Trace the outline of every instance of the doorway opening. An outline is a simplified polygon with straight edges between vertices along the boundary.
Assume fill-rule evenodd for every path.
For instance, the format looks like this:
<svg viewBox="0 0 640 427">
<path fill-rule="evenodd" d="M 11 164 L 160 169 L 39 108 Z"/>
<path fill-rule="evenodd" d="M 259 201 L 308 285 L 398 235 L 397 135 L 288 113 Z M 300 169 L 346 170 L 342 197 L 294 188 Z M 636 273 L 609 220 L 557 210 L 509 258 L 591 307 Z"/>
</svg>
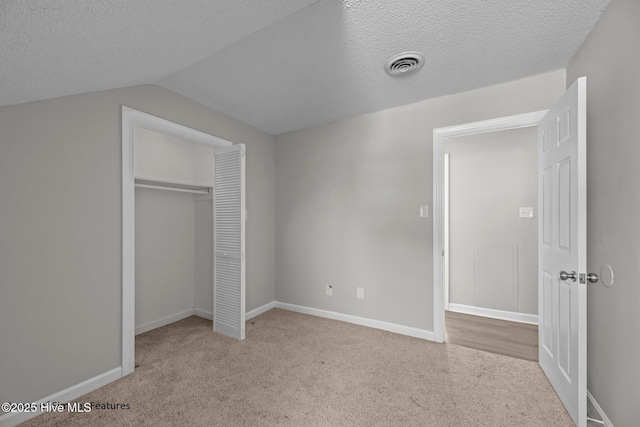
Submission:
<svg viewBox="0 0 640 427">
<path fill-rule="evenodd" d="M 530 360 L 537 360 L 538 349 L 537 312 L 537 230 L 537 125 L 544 111 L 434 130 L 434 253 L 441 255 L 434 258 L 434 331 L 436 339 Z"/>
</svg>

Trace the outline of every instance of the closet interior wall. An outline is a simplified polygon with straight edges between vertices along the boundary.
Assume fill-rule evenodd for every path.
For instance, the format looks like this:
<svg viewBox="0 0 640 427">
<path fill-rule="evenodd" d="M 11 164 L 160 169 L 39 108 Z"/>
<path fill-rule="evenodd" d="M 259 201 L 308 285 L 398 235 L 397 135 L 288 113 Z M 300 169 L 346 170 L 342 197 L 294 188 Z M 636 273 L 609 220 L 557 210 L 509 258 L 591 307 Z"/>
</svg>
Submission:
<svg viewBox="0 0 640 427">
<path fill-rule="evenodd" d="M 213 204 L 211 194 L 196 194 L 162 188 L 176 186 L 180 188 L 185 186 L 206 188 L 213 186 L 213 151 L 208 148 L 152 131 L 140 128 L 136 130 L 136 179 L 144 179 L 144 187 L 135 187 L 135 317 L 136 335 L 196 314 L 209 320 L 212 316 L 213 298 Z"/>
<path fill-rule="evenodd" d="M 195 210 L 194 237 L 195 250 L 194 263 L 194 314 L 208 319 L 212 319 L 213 313 L 213 283 L 214 279 L 213 274 L 214 270 L 213 259 L 213 204 L 211 195 L 194 195 Z"/>
</svg>

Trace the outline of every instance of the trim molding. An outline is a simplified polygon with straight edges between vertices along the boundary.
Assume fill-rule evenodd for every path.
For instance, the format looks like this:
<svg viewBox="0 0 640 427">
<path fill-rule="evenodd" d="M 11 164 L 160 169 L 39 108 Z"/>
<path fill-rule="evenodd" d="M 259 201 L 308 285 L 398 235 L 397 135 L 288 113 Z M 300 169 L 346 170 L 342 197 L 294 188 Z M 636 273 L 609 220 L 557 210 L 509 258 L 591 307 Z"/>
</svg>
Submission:
<svg viewBox="0 0 640 427">
<path fill-rule="evenodd" d="M 184 319 L 191 316 L 195 314 L 194 308 L 163 317 L 154 321 L 147 322 L 143 324 L 136 327 L 135 332 L 136 335 L 167 325 Z"/>
<path fill-rule="evenodd" d="M 517 115 L 447 127 L 434 129 L 433 134 L 433 260 L 433 280 L 434 342 L 444 342 L 444 307 L 445 303 L 444 290 L 444 190 L 444 159 L 445 139 L 453 137 L 477 134 L 501 130 L 511 129 L 538 125 L 539 121 L 547 112 L 545 110 L 531 113 Z"/>
<path fill-rule="evenodd" d="M 275 301 L 275 308 L 278 308 L 300 313 L 326 318 L 378 329 L 431 341 L 435 341 L 433 331 L 424 330 L 397 324 L 371 319 L 340 313 L 303 306 L 302 306 Z"/>
<path fill-rule="evenodd" d="M 209 320 L 213 320 L 213 312 L 211 311 L 195 308 L 193 310 L 193 315 Z"/>
<path fill-rule="evenodd" d="M 197 308 L 194 308 L 171 315 L 162 318 L 136 327 L 136 335 L 164 326 L 191 316 L 197 316 L 209 320 L 213 320 L 213 312 L 211 311 Z M 245 316 L 245 321 L 253 318 L 275 307 L 275 302 L 273 301 L 244 314 Z"/>
<path fill-rule="evenodd" d="M 108 384 L 122 377 L 122 369 L 118 367 L 63 390 L 50 395 L 35 402 L 39 407 L 42 403 L 51 402 L 58 402 L 63 404 L 78 398 L 84 395 Z M 0 416 L 0 427 L 13 427 L 35 417 L 42 412 L 36 412 L 34 413 L 8 413 Z"/>
<path fill-rule="evenodd" d="M 141 325 L 136 328 L 136 335 L 160 327 L 164 326 L 191 316 L 197 316 L 209 320 L 213 320 L 213 312 L 211 311 L 197 308 L 193 308 L 170 316 L 167 316 L 161 319 Z M 245 314 L 245 321 L 253 318 L 275 307 L 275 302 L 272 301 Z M 138 332 L 139 329 L 143 332 Z"/>
<path fill-rule="evenodd" d="M 538 325 L 538 315 L 535 315 L 523 313 L 498 310 L 452 303 L 449 303 L 449 307 L 448 310 L 454 312 L 479 316 L 515 322 Z"/>
<path fill-rule="evenodd" d="M 262 314 L 276 307 L 276 302 L 272 301 L 251 311 L 246 313 L 245 316 L 245 320 L 249 320 Z"/>
<path fill-rule="evenodd" d="M 587 390 L 587 395 L 588 399 L 593 405 L 596 410 L 602 418 L 603 421 L 606 427 L 614 427 L 613 423 L 610 420 L 595 399 L 589 390 Z"/>
<path fill-rule="evenodd" d="M 275 303 L 276 302 L 272 301 L 246 313 L 245 314 L 245 321 L 249 320 L 265 312 L 275 308 Z M 193 311 L 193 315 L 204 318 L 209 320 L 213 320 L 213 312 L 196 308 Z"/>
</svg>

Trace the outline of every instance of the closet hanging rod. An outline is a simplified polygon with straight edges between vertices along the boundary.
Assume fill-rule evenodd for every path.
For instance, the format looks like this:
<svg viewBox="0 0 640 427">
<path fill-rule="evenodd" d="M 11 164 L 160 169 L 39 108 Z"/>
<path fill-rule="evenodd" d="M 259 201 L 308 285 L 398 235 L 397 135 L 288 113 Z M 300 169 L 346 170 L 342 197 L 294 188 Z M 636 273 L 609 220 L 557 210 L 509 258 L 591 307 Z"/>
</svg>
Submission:
<svg viewBox="0 0 640 427">
<path fill-rule="evenodd" d="M 205 188 L 201 189 L 196 189 L 180 188 L 161 185 L 144 184 L 140 184 L 136 183 L 135 187 L 155 189 L 173 191 L 190 193 L 197 194 L 206 194 L 206 195 L 210 194 L 209 190 Z"/>
</svg>

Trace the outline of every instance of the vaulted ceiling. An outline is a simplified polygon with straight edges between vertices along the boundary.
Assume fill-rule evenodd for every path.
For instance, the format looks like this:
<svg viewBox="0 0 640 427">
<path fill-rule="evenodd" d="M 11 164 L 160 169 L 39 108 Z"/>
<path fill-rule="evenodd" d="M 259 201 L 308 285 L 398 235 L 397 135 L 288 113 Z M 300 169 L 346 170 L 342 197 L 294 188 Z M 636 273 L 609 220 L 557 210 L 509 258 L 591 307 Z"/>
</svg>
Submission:
<svg viewBox="0 0 640 427">
<path fill-rule="evenodd" d="M 611 0 L 190 0 L 6 0 L 0 2 L 0 106 L 141 84 L 157 84 L 274 135 L 401 105 L 499 83 L 566 67 Z M 389 58 L 403 51 L 420 51 L 425 57 L 425 66 L 415 75 L 396 78 L 388 76 L 382 68 Z"/>
</svg>

